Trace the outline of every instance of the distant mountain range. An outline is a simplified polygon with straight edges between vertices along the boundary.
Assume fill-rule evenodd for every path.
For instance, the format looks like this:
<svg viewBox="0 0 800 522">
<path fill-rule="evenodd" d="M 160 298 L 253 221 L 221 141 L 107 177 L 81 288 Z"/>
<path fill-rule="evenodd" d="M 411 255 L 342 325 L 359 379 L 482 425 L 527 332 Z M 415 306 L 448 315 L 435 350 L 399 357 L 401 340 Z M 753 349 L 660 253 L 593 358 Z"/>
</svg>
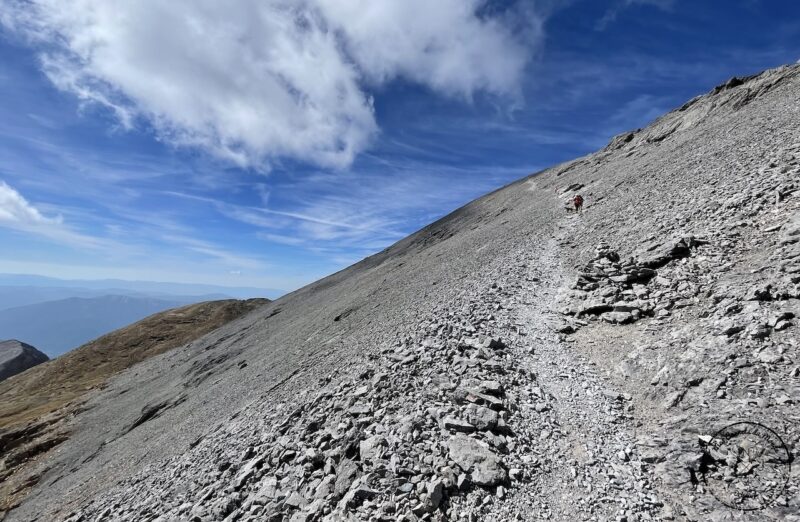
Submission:
<svg viewBox="0 0 800 522">
<path fill-rule="evenodd" d="M 112 295 L 138 298 L 159 299 L 184 303 L 189 303 L 216 300 L 229 299 L 230 295 L 222 293 L 213 293 L 198 295 L 178 295 L 162 293 L 142 293 L 120 288 L 108 288 L 96 289 L 80 287 L 59 287 L 0 285 L 0 311 L 7 309 L 72 298 L 95 298 Z"/>
<path fill-rule="evenodd" d="M 81 345 L 108 332 L 122 327 L 158 312 L 188 304 L 191 301 L 176 299 L 158 299 L 150 297 L 139 297 L 119 295 L 107 295 L 96 297 L 72 297 L 0 310 L 0 339 L 17 339 L 33 345 L 52 358 Z"/>
<path fill-rule="evenodd" d="M 274 299 L 284 294 L 284 290 L 269 288 L 241 287 L 231 287 L 214 285 L 144 281 L 132 281 L 115 279 L 93 280 L 68 280 L 28 274 L 0 274 L 0 287 L 16 286 L 47 288 L 65 288 L 77 291 L 101 291 L 105 294 L 161 296 L 199 296 L 208 295 L 227 296 L 240 299 L 255 298 L 265 298 Z"/>
<path fill-rule="evenodd" d="M 62 354 L 106 333 L 142 319 L 152 314 L 176 307 L 195 303 L 228 299 L 275 298 L 283 294 L 282 290 L 247 287 L 225 287 L 213 285 L 108 279 L 104 280 L 65 280 L 29 274 L 0 274 L 0 339 L 16 339 L 33 345 L 52 358 Z"/>
</svg>

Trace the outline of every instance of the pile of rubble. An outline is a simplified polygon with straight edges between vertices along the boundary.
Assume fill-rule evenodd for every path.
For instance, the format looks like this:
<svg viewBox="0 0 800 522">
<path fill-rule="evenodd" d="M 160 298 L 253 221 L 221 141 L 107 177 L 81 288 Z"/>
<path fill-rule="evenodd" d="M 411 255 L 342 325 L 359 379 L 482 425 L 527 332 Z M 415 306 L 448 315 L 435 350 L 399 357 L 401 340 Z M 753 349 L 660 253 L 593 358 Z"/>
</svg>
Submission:
<svg viewBox="0 0 800 522">
<path fill-rule="evenodd" d="M 183 501 L 169 506 L 156 498 L 146 499 L 143 492 L 166 488 L 163 483 L 121 489 L 118 505 L 153 504 L 133 512 L 105 510 L 118 518 L 140 518 L 158 512 L 162 521 L 178 518 L 196 521 L 227 520 L 394 520 L 443 520 L 460 516 L 476 520 L 482 506 L 506 495 L 510 487 L 529 478 L 536 463 L 528 448 L 511 427 L 517 400 L 506 397 L 506 389 L 536 385 L 536 376 L 516 366 L 508 345 L 496 332 L 514 335 L 506 318 L 500 323 L 497 317 L 511 293 L 492 283 L 485 290 L 467 290 L 458 301 L 442 305 L 428 320 L 421 321 L 417 335 L 406 337 L 370 356 L 371 362 L 355 374 L 331 374 L 320 382 L 321 391 L 290 412 L 278 412 L 263 422 L 278 429 L 237 430 L 235 421 L 197 443 L 209 470 L 202 480 L 191 478 L 192 487 L 182 495 Z M 227 437 L 235 437 L 247 446 L 242 454 L 222 457 L 213 450 Z M 171 480 L 183 480 L 181 471 L 197 465 L 197 454 L 171 466 L 177 472 Z M 77 513 L 74 520 L 84 520 L 85 513 Z"/>
<path fill-rule="evenodd" d="M 498 380 L 505 374 L 503 358 L 505 345 L 496 337 L 447 342 L 447 335 L 428 337 L 418 344 L 404 340 L 385 354 L 390 372 L 366 370 L 354 381 L 341 383 L 314 398 L 292 424 L 265 437 L 263 444 L 268 453 L 255 452 L 233 477 L 233 490 L 242 491 L 239 510 L 247 515 L 242 520 L 282 519 L 286 515 L 292 520 L 341 519 L 346 512 L 360 519 L 395 520 L 407 513 L 427 519 L 447 511 L 448 497 L 465 493 L 472 487 L 488 488 L 501 495 L 510 478 L 521 479 L 521 469 L 508 470 L 500 457 L 516 444 L 508 426 L 503 384 Z M 455 369 L 459 379 L 442 370 L 445 365 Z M 432 326 L 433 331 L 445 333 L 447 329 L 440 324 Z M 194 514 L 205 520 L 202 508 Z M 235 508 L 236 501 L 224 505 Z"/>
<path fill-rule="evenodd" d="M 689 256 L 692 249 L 705 243 L 692 236 L 685 236 L 661 245 L 656 243 L 645 249 L 639 260 L 632 258 L 626 261 L 621 261 L 619 254 L 603 241 L 597 245 L 593 259 L 580 271 L 576 283 L 561 298 L 567 302 L 560 309 L 561 314 L 575 318 L 561 326 L 561 333 L 573 333 L 577 327 L 588 325 L 587 320 L 599 320 L 613 324 L 626 324 L 635 322 L 644 317 L 667 317 L 675 301 L 670 289 L 671 281 L 658 275 L 657 269 L 674 260 Z"/>
</svg>

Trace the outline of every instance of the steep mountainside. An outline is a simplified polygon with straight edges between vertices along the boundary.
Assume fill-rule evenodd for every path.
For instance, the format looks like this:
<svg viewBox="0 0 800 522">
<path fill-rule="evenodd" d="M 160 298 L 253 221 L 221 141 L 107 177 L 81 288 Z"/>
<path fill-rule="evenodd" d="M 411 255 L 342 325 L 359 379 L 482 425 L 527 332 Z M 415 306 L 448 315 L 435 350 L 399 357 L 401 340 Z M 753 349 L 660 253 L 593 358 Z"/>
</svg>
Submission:
<svg viewBox="0 0 800 522">
<path fill-rule="evenodd" d="M 122 295 L 107 295 L 95 297 L 74 297 L 0 310 L 0 337 L 23 339 L 33 344 L 51 357 L 56 357 L 69 350 L 116 329 L 123 327 L 152 314 L 187 304 L 186 301 L 174 299 L 158 299 L 146 296 L 138 297 Z"/>
<path fill-rule="evenodd" d="M 37 365 L 49 360 L 47 356 L 39 351 L 34 347 L 25 343 L 15 340 L 8 340 L 6 341 L 0 341 L 0 381 L 4 380 Z"/>
<path fill-rule="evenodd" d="M 730 82 L 660 118 L 645 129 L 617 137 L 602 151 L 530 176 L 475 201 L 375 256 L 282 298 L 190 344 L 155 357 L 114 378 L 76 418 L 74 436 L 38 467 L 43 478 L 9 520 L 629 520 L 799 520 L 800 475 L 788 462 L 800 439 L 800 359 L 794 316 L 800 312 L 800 193 L 800 65 Z M 583 214 L 567 212 L 564 205 L 577 190 L 587 199 Z"/>
<path fill-rule="evenodd" d="M 99 338 L 55 359 L 0 383 L 0 513 L 14 505 L 39 478 L 31 470 L 42 456 L 70 436 L 72 417 L 81 410 L 91 391 L 101 389 L 109 378 L 140 362 L 192 341 L 268 303 L 266 299 L 226 300 L 200 303 L 162 312 Z"/>
</svg>

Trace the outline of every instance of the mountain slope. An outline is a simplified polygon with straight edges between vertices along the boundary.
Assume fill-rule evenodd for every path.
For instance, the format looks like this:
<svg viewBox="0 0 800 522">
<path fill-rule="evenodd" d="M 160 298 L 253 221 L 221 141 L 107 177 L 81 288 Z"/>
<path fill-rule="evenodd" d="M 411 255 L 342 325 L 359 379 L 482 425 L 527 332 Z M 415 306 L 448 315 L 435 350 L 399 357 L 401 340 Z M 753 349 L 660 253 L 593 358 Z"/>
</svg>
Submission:
<svg viewBox="0 0 800 522">
<path fill-rule="evenodd" d="M 54 360 L 36 367 L 0 383 L 0 499 L 0 512 L 12 505 L 36 481 L 26 472 L 34 460 L 69 437 L 71 417 L 79 412 L 89 393 L 103 388 L 110 377 L 138 363 L 198 338 L 268 303 L 266 299 L 228 300 L 199 303 L 158 313 L 88 343 Z"/>
<path fill-rule="evenodd" d="M 36 365 L 47 361 L 48 357 L 32 346 L 15 340 L 9 340 L 5 341 L 0 341 L 0 382 L 26 370 Z"/>
<path fill-rule="evenodd" d="M 0 337 L 22 339 L 35 345 L 51 357 L 55 357 L 75 347 L 83 344 L 99 336 L 134 322 L 155 313 L 186 304 L 185 301 L 173 299 L 157 299 L 149 297 L 137 297 L 117 295 L 107 295 L 87 298 L 74 297 L 0 310 Z"/>
<path fill-rule="evenodd" d="M 75 419 L 75 434 L 40 469 L 43 479 L 9 519 L 220 520 L 517 520 L 790 520 L 798 514 L 798 477 L 775 446 L 765 447 L 766 433 L 742 434 L 744 448 L 756 447 L 743 478 L 731 474 L 720 429 L 736 421 L 755 420 L 772 429 L 794 453 L 800 437 L 797 340 L 792 317 L 798 310 L 800 131 L 800 67 L 792 65 L 724 85 L 659 119 L 645 129 L 617 137 L 604 150 L 533 175 L 480 198 L 376 255 L 293 293 L 188 345 L 152 358 L 113 379 Z M 567 213 L 564 206 L 577 189 L 587 200 L 583 214 Z M 754 511 L 739 510 L 765 498 L 770 502 Z M 742 498 L 741 491 L 757 491 L 764 497 Z"/>
</svg>

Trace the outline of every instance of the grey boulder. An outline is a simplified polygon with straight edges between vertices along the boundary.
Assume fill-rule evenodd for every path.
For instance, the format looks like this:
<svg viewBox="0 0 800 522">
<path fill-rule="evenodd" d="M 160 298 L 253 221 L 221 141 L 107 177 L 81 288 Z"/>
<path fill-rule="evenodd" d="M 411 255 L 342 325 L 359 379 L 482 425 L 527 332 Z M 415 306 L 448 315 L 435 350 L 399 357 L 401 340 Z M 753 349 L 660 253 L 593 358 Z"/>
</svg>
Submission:
<svg viewBox="0 0 800 522">
<path fill-rule="evenodd" d="M 456 435 L 449 440 L 448 447 L 450 457 L 465 473 L 469 473 L 472 483 L 481 486 L 495 486 L 507 481 L 508 475 L 498 456 L 489 449 L 486 445 L 475 439 L 462 435 Z"/>
</svg>

